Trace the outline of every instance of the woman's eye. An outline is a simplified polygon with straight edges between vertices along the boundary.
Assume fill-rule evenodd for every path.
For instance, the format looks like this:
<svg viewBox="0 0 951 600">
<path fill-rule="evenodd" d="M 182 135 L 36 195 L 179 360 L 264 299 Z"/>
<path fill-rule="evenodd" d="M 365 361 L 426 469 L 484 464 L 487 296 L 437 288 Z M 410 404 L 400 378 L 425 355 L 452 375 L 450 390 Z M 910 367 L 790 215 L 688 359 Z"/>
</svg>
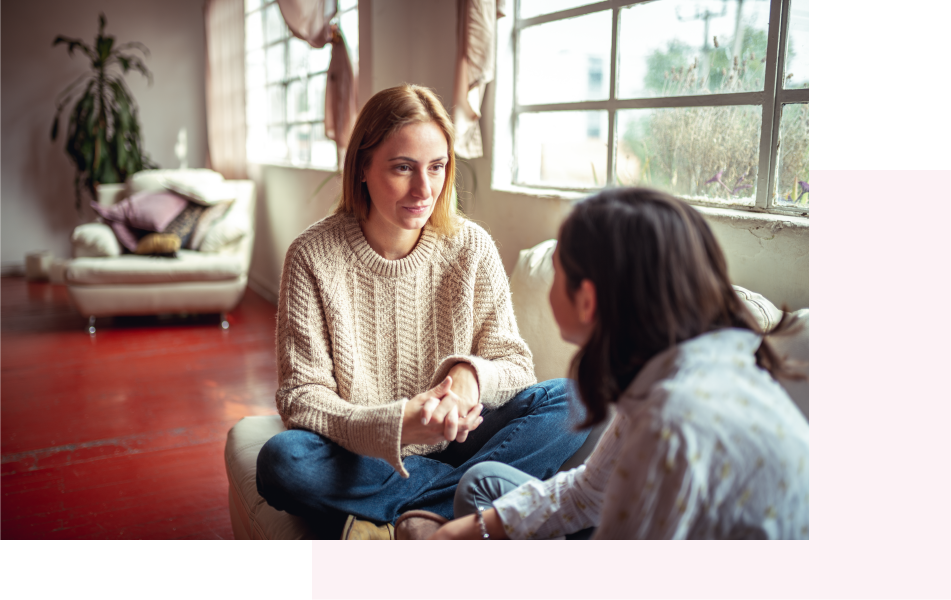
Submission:
<svg viewBox="0 0 951 600">
<path fill-rule="evenodd" d="M 445 165 L 443 164 L 435 164 L 430 168 L 435 171 L 439 172 L 445 169 Z"/>
<path fill-rule="evenodd" d="M 404 164 L 396 166 L 396 169 L 398 172 L 403 173 L 409 172 L 411 169 L 409 165 Z"/>
</svg>

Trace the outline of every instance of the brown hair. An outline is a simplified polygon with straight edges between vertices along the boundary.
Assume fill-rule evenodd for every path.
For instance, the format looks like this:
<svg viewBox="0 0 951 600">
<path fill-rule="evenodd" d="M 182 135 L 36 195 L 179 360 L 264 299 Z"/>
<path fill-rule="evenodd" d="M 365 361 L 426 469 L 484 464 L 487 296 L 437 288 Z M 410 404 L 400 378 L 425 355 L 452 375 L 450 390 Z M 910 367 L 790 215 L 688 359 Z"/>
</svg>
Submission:
<svg viewBox="0 0 951 600">
<path fill-rule="evenodd" d="M 347 213 L 355 215 L 361 224 L 368 219 L 371 200 L 366 185 L 362 180 L 364 170 L 368 165 L 375 149 L 382 143 L 406 125 L 430 122 L 435 123 L 444 133 L 448 146 L 448 158 L 445 170 L 445 184 L 436 201 L 435 206 L 427 224 L 440 233 L 451 235 L 457 231 L 460 219 L 452 194 L 455 183 L 454 129 L 448 113 L 431 89 L 415 85 L 406 84 L 378 92 L 365 104 L 358 117 L 346 151 L 343 172 L 342 196 L 333 213 Z"/>
<path fill-rule="evenodd" d="M 670 347 L 713 330 L 734 327 L 763 333 L 729 282 L 725 258 L 710 229 L 700 213 L 682 201 L 660 191 L 641 188 L 623 188 L 604 191 L 577 204 L 562 225 L 556 250 L 565 274 L 569 295 L 573 297 L 583 279 L 591 280 L 595 288 L 597 313 L 591 337 L 575 356 L 571 367 L 588 413 L 585 427 L 605 420 L 609 402 L 615 402 L 648 360 Z M 757 363 L 774 375 L 780 370 L 778 358 L 765 342 L 756 352 Z"/>
</svg>

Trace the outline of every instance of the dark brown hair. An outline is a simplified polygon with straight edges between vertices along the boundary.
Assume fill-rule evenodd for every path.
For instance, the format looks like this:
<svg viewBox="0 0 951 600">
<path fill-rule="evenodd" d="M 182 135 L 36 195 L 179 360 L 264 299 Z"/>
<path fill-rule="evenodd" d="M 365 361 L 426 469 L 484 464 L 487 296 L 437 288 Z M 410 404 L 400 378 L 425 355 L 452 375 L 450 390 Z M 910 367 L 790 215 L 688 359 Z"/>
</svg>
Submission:
<svg viewBox="0 0 951 600">
<path fill-rule="evenodd" d="M 428 223 L 435 231 L 448 235 L 455 233 L 461 220 L 453 200 L 453 191 L 455 184 L 454 131 L 452 122 L 446 110 L 431 89 L 420 86 L 406 84 L 380 91 L 368 100 L 358 117 L 346 151 L 342 179 L 342 196 L 333 213 L 351 213 L 363 224 L 368 218 L 371 200 L 366 185 L 362 180 L 364 171 L 369 163 L 376 148 L 406 125 L 429 122 L 435 123 L 445 135 L 448 146 L 448 159 L 445 168 L 445 184 L 438 197 Z"/>
<path fill-rule="evenodd" d="M 594 283 L 597 313 L 591 337 L 575 356 L 571 364 L 588 415 L 585 427 L 605 420 L 609 403 L 615 402 L 647 361 L 670 347 L 710 331 L 725 328 L 741 328 L 763 333 L 729 282 L 725 258 L 710 229 L 700 213 L 682 201 L 660 191 L 642 188 L 608 189 L 577 204 L 561 227 L 556 251 L 564 272 L 569 296 L 573 297 L 584 278 Z M 764 342 L 757 351 L 757 364 L 773 373 L 778 366 L 777 357 Z"/>
</svg>

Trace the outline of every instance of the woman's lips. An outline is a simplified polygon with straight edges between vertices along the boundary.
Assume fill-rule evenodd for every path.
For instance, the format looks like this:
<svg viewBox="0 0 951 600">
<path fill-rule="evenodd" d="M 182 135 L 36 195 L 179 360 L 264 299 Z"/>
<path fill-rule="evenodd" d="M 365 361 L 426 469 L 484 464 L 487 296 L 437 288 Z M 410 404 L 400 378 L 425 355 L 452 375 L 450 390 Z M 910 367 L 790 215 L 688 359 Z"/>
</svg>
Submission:
<svg viewBox="0 0 951 600">
<path fill-rule="evenodd" d="M 403 206 L 403 209 L 406 210 L 412 214 L 416 215 L 420 215 L 424 214 L 429 207 L 428 205 L 422 205 L 418 206 Z"/>
</svg>

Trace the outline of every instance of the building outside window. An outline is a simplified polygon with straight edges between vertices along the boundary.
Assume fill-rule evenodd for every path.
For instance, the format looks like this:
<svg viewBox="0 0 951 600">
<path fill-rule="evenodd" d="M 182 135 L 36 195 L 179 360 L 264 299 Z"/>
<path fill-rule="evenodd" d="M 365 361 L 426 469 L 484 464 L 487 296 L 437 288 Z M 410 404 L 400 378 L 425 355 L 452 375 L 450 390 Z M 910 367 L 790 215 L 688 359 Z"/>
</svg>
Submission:
<svg viewBox="0 0 951 600">
<path fill-rule="evenodd" d="M 318 50 L 292 35 L 286 25 L 276 2 L 264 0 L 245 0 L 245 54 L 246 58 L 247 156 L 250 162 L 291 165 L 332 170 L 337 168 L 337 145 L 324 134 L 324 110 L 326 79 L 331 55 L 330 43 Z M 340 0 L 337 19 L 356 73 L 359 59 L 358 0 Z"/>
<path fill-rule="evenodd" d="M 693 203 L 781 213 L 809 215 L 808 99 L 809 76 L 808 0 L 656 0 L 650 1 L 516 0 L 515 22 L 500 20 L 500 44 L 499 61 L 512 60 L 512 66 L 500 65 L 500 74 L 509 73 L 514 85 L 498 85 L 497 94 L 511 94 L 511 100 L 497 96 L 496 107 L 511 108 L 512 117 L 500 143 L 512 145 L 509 152 L 496 145 L 496 166 L 514 187 L 587 192 L 614 185 L 644 185 L 664 189 Z"/>
</svg>

